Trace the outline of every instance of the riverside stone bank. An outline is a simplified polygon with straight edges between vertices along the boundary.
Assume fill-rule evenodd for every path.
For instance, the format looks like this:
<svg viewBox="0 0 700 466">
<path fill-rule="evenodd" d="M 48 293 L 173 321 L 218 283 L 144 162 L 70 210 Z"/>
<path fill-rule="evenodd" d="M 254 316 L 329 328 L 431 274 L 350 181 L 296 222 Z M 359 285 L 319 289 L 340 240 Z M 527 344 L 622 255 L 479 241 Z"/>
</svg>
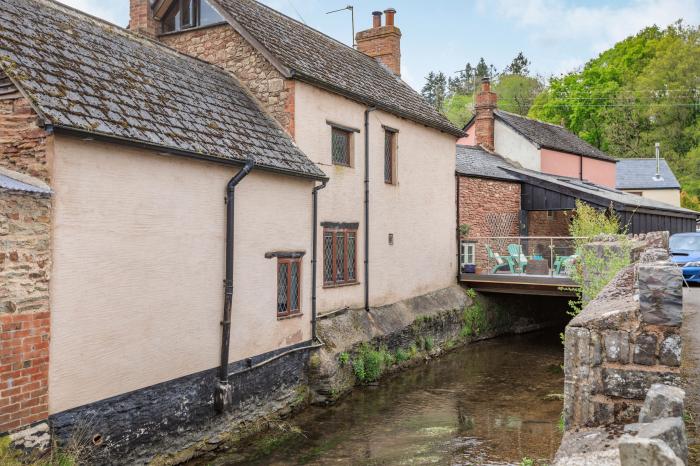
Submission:
<svg viewBox="0 0 700 466">
<path fill-rule="evenodd" d="M 570 322 L 565 331 L 565 387 L 564 420 L 566 432 L 556 461 L 556 465 L 601 464 L 675 464 L 673 453 L 682 461 L 687 461 L 687 449 L 682 417 L 682 390 L 672 388 L 680 386 L 681 340 L 683 281 L 680 269 L 668 260 L 668 233 L 653 233 L 632 238 L 631 265 L 622 270 L 583 311 Z M 591 243 L 587 247 L 602 251 L 607 248 L 621 248 L 620 244 L 612 238 Z M 652 462 L 661 457 L 670 458 L 665 462 Z M 665 449 L 670 445 L 671 455 Z M 668 445 L 659 445 L 657 440 Z"/>
</svg>

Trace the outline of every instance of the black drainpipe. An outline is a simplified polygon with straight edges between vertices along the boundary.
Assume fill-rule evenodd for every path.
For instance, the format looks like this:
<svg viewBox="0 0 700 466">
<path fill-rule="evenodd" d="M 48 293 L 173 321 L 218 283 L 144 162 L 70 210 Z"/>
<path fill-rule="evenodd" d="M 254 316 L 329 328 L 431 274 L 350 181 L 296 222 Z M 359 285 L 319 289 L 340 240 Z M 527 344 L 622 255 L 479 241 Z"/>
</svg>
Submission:
<svg viewBox="0 0 700 466">
<path fill-rule="evenodd" d="M 227 184 L 226 199 L 226 249 L 225 258 L 226 262 L 225 283 L 225 295 L 222 325 L 222 334 L 219 372 L 214 401 L 216 410 L 222 414 L 232 403 L 232 394 L 228 380 L 228 372 L 229 352 L 233 287 L 234 232 L 235 217 L 234 212 L 235 188 L 250 172 L 254 165 L 254 160 L 248 160 L 245 165 Z"/>
<path fill-rule="evenodd" d="M 365 256 L 364 265 L 364 279 L 365 283 L 364 290 L 365 309 L 368 313 L 370 311 L 369 302 L 369 116 L 370 112 L 374 111 L 376 107 L 368 107 L 364 113 L 365 147 L 365 166 L 364 189 L 364 212 L 365 216 L 364 241 Z"/>
<path fill-rule="evenodd" d="M 317 340 L 317 292 L 316 288 L 317 278 L 317 247 L 318 203 L 318 192 L 326 187 L 328 181 L 322 181 L 322 184 L 314 187 L 312 191 L 313 205 L 313 225 L 312 230 L 313 234 L 312 245 L 312 314 L 311 318 L 312 324 L 312 342 Z"/>
</svg>

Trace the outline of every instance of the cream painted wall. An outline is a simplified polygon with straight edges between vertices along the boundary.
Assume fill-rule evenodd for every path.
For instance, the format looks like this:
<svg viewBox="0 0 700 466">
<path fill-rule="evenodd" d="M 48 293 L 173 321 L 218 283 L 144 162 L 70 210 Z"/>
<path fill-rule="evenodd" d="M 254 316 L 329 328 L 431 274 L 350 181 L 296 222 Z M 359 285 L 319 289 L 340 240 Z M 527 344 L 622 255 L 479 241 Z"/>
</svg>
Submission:
<svg viewBox="0 0 700 466">
<path fill-rule="evenodd" d="M 210 368 L 218 365 L 223 297 L 225 230 L 225 185 L 238 168 L 108 144 L 56 136 L 54 183 L 54 261 L 51 284 L 50 414 Z M 254 170 L 239 186 L 236 193 L 236 215 L 234 293 L 230 358 L 231 362 L 310 339 L 311 181 Z M 278 321 L 276 315 L 276 259 L 265 259 L 264 253 L 275 250 L 307 251 L 302 264 L 302 317 Z"/>
<path fill-rule="evenodd" d="M 541 171 L 541 166 L 540 153 L 538 148 L 528 140 L 498 119 L 495 120 L 494 138 L 495 152 L 519 164 L 524 168 L 537 171 Z"/>
<path fill-rule="evenodd" d="M 370 113 L 370 306 L 378 306 L 396 302 L 448 286 L 455 282 L 456 266 L 455 162 L 456 138 L 380 111 Z M 364 216 L 363 211 L 364 181 L 364 106 L 297 81 L 295 101 L 295 138 L 300 148 L 330 176 L 328 187 L 319 193 L 319 222 L 359 222 L 357 265 L 360 284 L 335 288 L 322 288 L 322 254 L 319 259 L 319 313 L 346 307 L 357 308 L 364 305 Z M 361 133 L 353 133 L 354 167 L 334 166 L 331 162 L 331 129 L 326 120 L 349 127 L 361 129 Z M 398 129 L 398 185 L 385 185 L 383 176 L 384 132 L 382 124 Z M 394 246 L 388 244 L 389 233 L 394 233 Z M 319 245 L 322 245 L 322 229 L 319 227 Z"/>
<path fill-rule="evenodd" d="M 631 193 L 637 194 L 641 193 L 642 198 L 643 197 L 662 202 L 679 207 L 680 207 L 681 203 L 680 194 L 680 189 L 656 189 L 652 190 L 623 190 L 623 191 Z"/>
</svg>

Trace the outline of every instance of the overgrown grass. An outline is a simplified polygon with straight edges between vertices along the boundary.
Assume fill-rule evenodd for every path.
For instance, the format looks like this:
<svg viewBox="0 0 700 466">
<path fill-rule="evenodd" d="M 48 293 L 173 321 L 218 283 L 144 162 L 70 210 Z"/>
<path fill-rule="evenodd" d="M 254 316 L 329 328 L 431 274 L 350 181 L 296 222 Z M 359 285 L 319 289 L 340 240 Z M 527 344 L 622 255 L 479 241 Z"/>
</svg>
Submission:
<svg viewBox="0 0 700 466">
<path fill-rule="evenodd" d="M 0 437 L 0 465 L 5 466 L 77 466 L 80 462 L 80 452 L 67 449 L 63 449 L 55 445 L 41 458 L 31 460 L 31 459 L 22 458 L 21 452 L 15 449 L 11 445 L 11 441 L 10 436 Z"/>
<path fill-rule="evenodd" d="M 385 347 L 379 348 L 374 348 L 366 343 L 362 343 L 359 347 L 355 355 L 352 360 L 353 369 L 356 379 L 363 383 L 370 383 L 378 380 L 384 371 L 396 362 L 394 355 L 389 352 Z"/>
<path fill-rule="evenodd" d="M 576 254 L 580 257 L 571 270 L 571 279 L 579 286 L 571 290 L 576 294 L 575 299 L 569 301 L 570 310 L 569 314 L 576 317 L 622 269 L 630 264 L 631 243 L 626 236 L 627 227 L 620 224 L 619 218 L 612 209 L 601 211 L 581 201 L 576 200 L 576 212 L 569 229 L 572 236 L 580 238 L 575 240 Z M 597 236 L 603 235 L 616 235 L 618 240 L 615 244 L 597 251 L 584 246 Z"/>
</svg>

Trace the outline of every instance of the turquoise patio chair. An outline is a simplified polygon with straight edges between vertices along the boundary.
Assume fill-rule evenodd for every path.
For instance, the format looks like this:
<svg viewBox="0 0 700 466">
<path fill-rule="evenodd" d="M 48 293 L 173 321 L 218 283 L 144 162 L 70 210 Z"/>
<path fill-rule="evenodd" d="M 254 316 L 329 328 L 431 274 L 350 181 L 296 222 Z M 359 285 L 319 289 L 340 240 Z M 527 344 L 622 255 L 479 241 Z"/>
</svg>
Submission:
<svg viewBox="0 0 700 466">
<path fill-rule="evenodd" d="M 489 258 L 490 259 L 496 262 L 496 264 L 493 268 L 491 272 L 493 275 L 499 271 L 507 269 L 514 275 L 516 266 L 514 261 L 512 257 L 508 256 L 502 256 L 499 254 L 494 252 L 490 246 L 486 245 L 485 247 Z"/>
<path fill-rule="evenodd" d="M 518 269 L 520 269 L 521 273 L 525 273 L 528 261 L 526 256 L 523 253 L 521 245 L 517 244 L 509 244 L 507 249 L 510 255 L 513 259 Z"/>
<path fill-rule="evenodd" d="M 553 264 L 555 273 L 559 276 L 562 272 L 562 267 L 566 272 L 566 268 L 573 264 L 579 256 L 578 254 L 567 256 L 556 256 L 555 260 Z"/>
</svg>

